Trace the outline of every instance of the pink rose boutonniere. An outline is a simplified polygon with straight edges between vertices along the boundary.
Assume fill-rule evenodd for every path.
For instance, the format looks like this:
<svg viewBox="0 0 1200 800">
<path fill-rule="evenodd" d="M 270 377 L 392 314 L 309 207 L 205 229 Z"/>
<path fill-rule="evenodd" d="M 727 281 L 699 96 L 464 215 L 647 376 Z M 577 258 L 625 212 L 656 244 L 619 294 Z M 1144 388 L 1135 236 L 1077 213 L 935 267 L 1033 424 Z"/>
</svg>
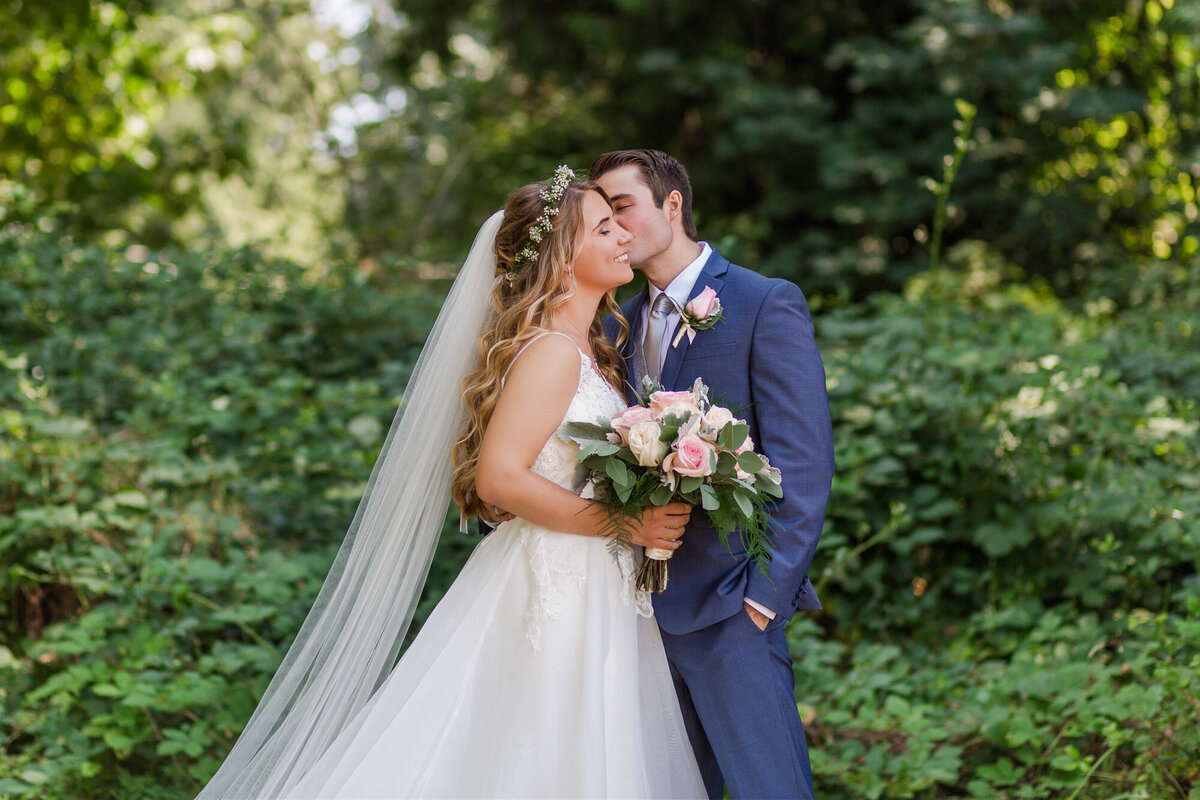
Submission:
<svg viewBox="0 0 1200 800">
<path fill-rule="evenodd" d="M 672 343 L 672 347 L 677 346 L 685 332 L 688 337 L 689 343 L 693 342 L 697 332 L 710 329 L 718 322 L 723 321 L 722 307 L 715 291 L 709 286 L 705 286 L 701 293 L 687 303 L 683 309 L 678 309 L 682 320 L 682 324 L 678 333 Z"/>
</svg>

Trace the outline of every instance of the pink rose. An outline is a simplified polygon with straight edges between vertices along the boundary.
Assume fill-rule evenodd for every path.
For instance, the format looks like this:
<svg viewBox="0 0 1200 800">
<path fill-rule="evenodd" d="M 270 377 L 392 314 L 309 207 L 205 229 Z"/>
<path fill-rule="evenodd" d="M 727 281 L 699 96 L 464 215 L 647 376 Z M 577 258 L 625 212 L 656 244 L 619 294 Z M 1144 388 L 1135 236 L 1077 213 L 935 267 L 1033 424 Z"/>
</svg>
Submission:
<svg viewBox="0 0 1200 800">
<path fill-rule="evenodd" d="M 707 285 L 700 294 L 687 303 L 686 308 L 687 312 L 698 319 L 704 319 L 710 315 L 716 302 L 716 291 Z"/>
<path fill-rule="evenodd" d="M 714 450 L 712 446 L 696 435 L 692 434 L 680 438 L 675 445 L 675 450 L 664 459 L 663 466 L 664 471 L 672 471 L 682 476 L 703 477 L 712 474 L 712 465 Z"/>
<path fill-rule="evenodd" d="M 672 406 L 681 405 L 686 405 L 693 410 L 698 410 L 698 405 L 695 397 L 691 391 L 670 391 L 660 390 L 650 395 L 650 409 L 656 414 L 661 415 L 664 410 Z"/>
<path fill-rule="evenodd" d="M 654 412 L 649 408 L 639 405 L 633 405 L 623 411 L 612 419 L 611 423 L 614 428 L 625 428 L 627 429 L 640 422 L 651 421 L 654 419 Z"/>
</svg>

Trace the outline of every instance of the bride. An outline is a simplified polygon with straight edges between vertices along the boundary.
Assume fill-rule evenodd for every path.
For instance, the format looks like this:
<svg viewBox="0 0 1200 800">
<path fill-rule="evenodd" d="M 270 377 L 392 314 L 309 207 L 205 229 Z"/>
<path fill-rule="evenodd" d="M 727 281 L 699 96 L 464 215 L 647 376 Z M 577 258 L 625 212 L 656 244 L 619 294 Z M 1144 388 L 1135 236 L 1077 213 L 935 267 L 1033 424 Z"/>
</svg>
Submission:
<svg viewBox="0 0 1200 800">
<path fill-rule="evenodd" d="M 632 237 L 615 221 L 603 190 L 560 166 L 552 181 L 523 186 L 482 227 L 430 335 L 344 542 L 309 616 L 237 744 L 198 799 L 225 798 L 594 797 L 704 797 L 704 787 L 685 732 L 649 598 L 633 590 L 634 554 L 623 550 L 615 561 L 601 535 L 605 510 L 588 496 L 575 448 L 555 435 L 565 421 L 590 421 L 622 411 L 621 358 L 602 334 L 603 305 L 614 310 L 613 291 L 633 278 L 625 249 Z M 483 539 L 398 664 L 396 658 L 424 582 L 445 514 L 447 489 L 463 514 L 504 521 Z M 690 508 L 674 504 L 646 513 L 635 525 L 634 544 L 676 549 Z"/>
</svg>

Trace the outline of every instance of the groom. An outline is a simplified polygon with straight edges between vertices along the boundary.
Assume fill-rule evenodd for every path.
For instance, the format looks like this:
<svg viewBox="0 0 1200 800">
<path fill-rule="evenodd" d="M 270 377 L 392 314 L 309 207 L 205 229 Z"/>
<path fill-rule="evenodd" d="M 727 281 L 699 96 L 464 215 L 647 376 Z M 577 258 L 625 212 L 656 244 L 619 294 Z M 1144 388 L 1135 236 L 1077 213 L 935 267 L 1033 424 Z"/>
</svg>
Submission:
<svg viewBox="0 0 1200 800">
<path fill-rule="evenodd" d="M 681 548 L 673 554 L 668 589 L 654 598 L 654 607 L 688 731 L 710 798 L 720 798 L 726 782 L 734 798 L 812 798 L 813 788 L 806 739 L 794 696 L 794 674 L 783 627 L 796 611 L 821 608 L 807 576 L 821 530 L 833 472 L 832 434 L 823 366 L 814 341 L 812 320 L 802 292 L 789 281 L 768 278 L 730 263 L 698 237 L 692 217 L 692 192 L 685 168 L 672 157 L 655 149 L 608 152 L 591 164 L 590 175 L 610 196 L 616 220 L 635 237 L 629 247 L 630 264 L 647 276 L 648 288 L 621 308 L 632 329 L 623 350 L 631 382 L 638 387 L 647 373 L 668 390 L 688 389 L 699 376 L 710 388 L 711 395 L 746 418 L 755 447 L 782 471 L 783 498 L 773 511 L 772 558 L 767 577 L 760 573 L 731 535 L 732 559 L 705 513 L 694 512 Z M 694 336 L 677 338 L 681 307 L 710 286 L 720 300 L 724 321 Z M 605 319 L 607 336 L 616 341 L 616 319 Z"/>
</svg>

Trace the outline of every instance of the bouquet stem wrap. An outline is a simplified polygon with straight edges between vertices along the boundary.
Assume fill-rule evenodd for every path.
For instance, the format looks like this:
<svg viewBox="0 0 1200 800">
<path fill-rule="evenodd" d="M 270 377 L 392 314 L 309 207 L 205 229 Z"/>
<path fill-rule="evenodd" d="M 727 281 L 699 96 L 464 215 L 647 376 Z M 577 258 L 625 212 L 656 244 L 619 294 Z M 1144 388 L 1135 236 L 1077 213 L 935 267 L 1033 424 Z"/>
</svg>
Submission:
<svg viewBox="0 0 1200 800">
<path fill-rule="evenodd" d="M 645 558 L 643 564 L 635 576 L 635 584 L 638 589 L 655 593 L 662 593 L 667 587 L 669 575 L 669 561 L 672 555 L 672 551 L 658 548 L 645 548 Z"/>
</svg>

